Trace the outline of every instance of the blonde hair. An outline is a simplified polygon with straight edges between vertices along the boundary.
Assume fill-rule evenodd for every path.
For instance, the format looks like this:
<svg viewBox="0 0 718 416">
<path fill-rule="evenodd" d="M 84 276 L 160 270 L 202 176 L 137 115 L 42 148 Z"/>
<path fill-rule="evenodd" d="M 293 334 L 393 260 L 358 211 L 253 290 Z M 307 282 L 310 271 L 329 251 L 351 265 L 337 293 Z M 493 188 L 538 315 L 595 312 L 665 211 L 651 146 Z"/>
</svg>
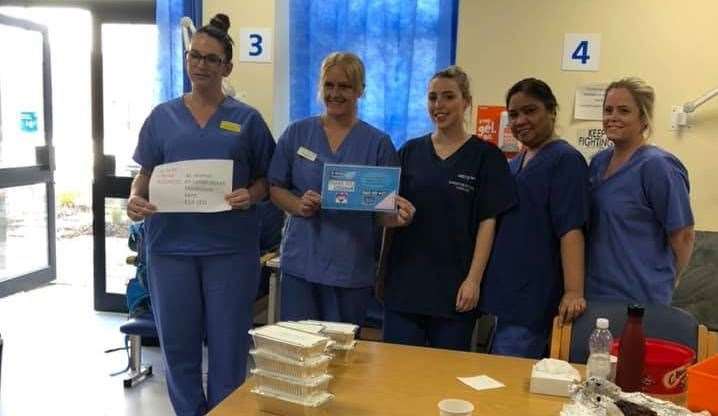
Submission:
<svg viewBox="0 0 718 416">
<path fill-rule="evenodd" d="M 323 98 L 323 86 L 329 70 L 335 66 L 339 66 L 345 73 L 353 89 L 357 92 L 359 96 L 363 95 L 365 86 L 365 71 L 363 62 L 357 55 L 350 52 L 332 52 L 323 59 L 321 66 L 317 96 L 320 102 Z"/>
<path fill-rule="evenodd" d="M 654 130 L 653 117 L 655 98 L 655 90 L 643 80 L 637 77 L 627 77 L 610 83 L 605 92 L 603 101 L 605 106 L 606 96 L 610 90 L 622 88 L 627 90 L 631 94 L 639 109 L 640 118 L 646 123 L 646 127 L 642 131 L 644 138 L 650 137 Z"/>
<path fill-rule="evenodd" d="M 455 81 L 464 99 L 466 99 L 472 105 L 472 98 L 469 78 L 466 72 L 460 67 L 456 65 L 452 65 L 437 72 L 431 77 L 430 82 L 437 78 L 451 79 Z"/>
</svg>

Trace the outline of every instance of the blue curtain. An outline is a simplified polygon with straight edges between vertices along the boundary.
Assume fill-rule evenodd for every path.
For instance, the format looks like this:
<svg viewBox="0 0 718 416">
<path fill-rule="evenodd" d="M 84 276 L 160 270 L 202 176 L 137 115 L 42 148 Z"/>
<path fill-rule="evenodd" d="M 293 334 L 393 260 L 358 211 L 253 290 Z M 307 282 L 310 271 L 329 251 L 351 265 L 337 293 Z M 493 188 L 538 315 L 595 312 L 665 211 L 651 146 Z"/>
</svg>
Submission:
<svg viewBox="0 0 718 416">
<path fill-rule="evenodd" d="M 182 35 L 179 24 L 181 18 L 186 15 L 192 19 L 196 27 L 202 26 L 202 0 L 156 0 L 156 22 L 159 34 L 157 71 L 158 95 L 158 102 L 162 102 L 179 96 L 190 89 L 190 84 L 184 70 Z"/>
<path fill-rule="evenodd" d="M 316 96 L 321 61 L 329 53 L 335 51 L 350 51 L 361 57 L 366 67 L 366 90 L 359 107 L 360 118 L 389 133 L 397 148 L 408 139 L 426 133 L 432 129 L 426 110 L 426 90 L 431 74 L 455 62 L 456 28 L 459 0 L 292 0 L 290 8 L 290 117 L 292 121 L 321 113 L 322 107 Z"/>
</svg>

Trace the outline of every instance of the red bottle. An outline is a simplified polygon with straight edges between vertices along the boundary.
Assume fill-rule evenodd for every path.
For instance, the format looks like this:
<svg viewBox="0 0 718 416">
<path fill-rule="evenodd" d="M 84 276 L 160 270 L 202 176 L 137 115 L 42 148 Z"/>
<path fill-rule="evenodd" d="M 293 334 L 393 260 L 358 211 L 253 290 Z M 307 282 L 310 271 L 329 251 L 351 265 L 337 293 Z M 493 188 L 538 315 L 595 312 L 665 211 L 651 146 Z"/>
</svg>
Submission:
<svg viewBox="0 0 718 416">
<path fill-rule="evenodd" d="M 642 324 L 642 320 L 644 313 L 644 309 L 642 305 L 628 305 L 628 319 L 625 325 L 621 336 L 616 373 L 616 384 L 625 392 L 634 392 L 641 391 L 645 359 L 645 337 Z"/>
</svg>

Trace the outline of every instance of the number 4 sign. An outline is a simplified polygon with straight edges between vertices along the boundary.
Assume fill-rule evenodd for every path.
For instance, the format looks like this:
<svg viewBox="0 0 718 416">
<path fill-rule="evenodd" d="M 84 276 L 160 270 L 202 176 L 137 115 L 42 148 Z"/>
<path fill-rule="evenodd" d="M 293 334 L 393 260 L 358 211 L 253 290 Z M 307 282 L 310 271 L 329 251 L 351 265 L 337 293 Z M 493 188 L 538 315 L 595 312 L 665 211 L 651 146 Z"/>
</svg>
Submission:
<svg viewBox="0 0 718 416">
<path fill-rule="evenodd" d="M 590 34 L 568 33 L 565 35 L 562 62 L 562 69 L 569 71 L 598 71 L 600 63 L 600 52 L 601 34 Z"/>
<path fill-rule="evenodd" d="M 272 62 L 272 31 L 268 28 L 240 28 L 239 45 L 239 58 L 240 62 Z"/>
</svg>

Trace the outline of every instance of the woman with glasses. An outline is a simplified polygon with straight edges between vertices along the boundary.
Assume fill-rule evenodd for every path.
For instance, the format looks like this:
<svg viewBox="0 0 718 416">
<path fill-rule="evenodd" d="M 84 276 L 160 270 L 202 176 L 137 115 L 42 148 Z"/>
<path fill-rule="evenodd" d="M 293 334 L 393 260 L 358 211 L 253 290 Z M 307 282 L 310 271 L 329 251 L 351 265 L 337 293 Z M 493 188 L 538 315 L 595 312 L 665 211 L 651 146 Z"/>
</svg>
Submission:
<svg viewBox="0 0 718 416">
<path fill-rule="evenodd" d="M 614 146 L 599 153 L 591 160 L 590 169 L 591 199 L 591 217 L 589 237 L 589 255 L 586 293 L 589 301 L 621 301 L 670 305 L 681 272 L 687 265 L 691 256 L 694 242 L 694 221 L 690 204 L 688 172 L 683 164 L 673 155 L 646 142 L 651 133 L 655 94 L 653 88 L 639 78 L 627 78 L 611 83 L 607 88 L 604 98 L 603 126 L 607 136 Z"/>
<path fill-rule="evenodd" d="M 335 52 L 324 58 L 321 67 L 318 96 L 324 105 L 324 114 L 296 122 L 289 126 L 279 139 L 269 172 L 271 199 L 289 214 L 285 227 L 281 249 L 281 318 L 285 320 L 314 319 L 347 322 L 359 325 L 363 323 L 375 280 L 376 260 L 381 226 L 404 226 L 412 220 L 413 208 L 407 201 L 398 198 L 398 210 L 396 214 L 376 214 L 369 212 L 322 210 L 320 200 L 323 164 L 328 163 L 381 166 L 397 165 L 395 148 L 386 134 L 358 118 L 358 101 L 364 91 L 364 66 L 360 59 L 352 53 Z"/>
<path fill-rule="evenodd" d="M 167 383 L 172 404 L 178 415 L 203 415 L 245 381 L 252 309 L 259 281 L 259 227 L 255 204 L 266 197 L 268 187 L 265 178 L 275 144 L 267 126 L 257 110 L 222 93 L 222 81 L 232 70 L 232 41 L 228 34 L 229 18 L 219 14 L 194 34 L 185 60 L 192 85 L 191 93 L 156 106 L 141 129 L 134 159 L 142 168 L 133 182 L 127 209 L 129 217 L 134 220 L 145 219 L 150 293 L 167 374 Z M 233 161 L 232 192 L 225 197 L 232 210 L 215 213 L 155 213 L 156 208 L 148 202 L 148 185 L 154 167 L 167 163 L 196 159 L 224 159 Z M 203 391 L 202 364 L 202 344 L 206 337 L 208 350 L 207 393 Z"/>
<path fill-rule="evenodd" d="M 559 314 L 563 321 L 570 321 L 581 314 L 587 305 L 584 299 L 584 228 L 588 219 L 588 179 L 587 166 L 584 157 L 568 143 L 558 137 L 555 130 L 558 105 L 552 90 L 544 81 L 528 77 L 516 83 L 507 91 L 506 102 L 512 134 L 523 144 L 523 149 L 510 163 L 518 194 L 518 204 L 499 218 L 494 246 L 482 287 L 480 310 L 497 316 L 497 324 L 491 352 L 495 354 L 540 358 L 547 352 L 549 331 L 553 317 Z"/>
<path fill-rule="evenodd" d="M 496 217 L 514 204 L 515 194 L 513 183 L 505 157 L 498 149 L 466 131 L 465 117 L 472 104 L 471 90 L 467 74 L 458 66 L 452 66 L 438 72 L 431 78 L 427 93 L 427 111 L 435 127 L 433 132 L 406 142 L 399 152 L 402 170 L 401 194 L 416 205 L 416 214 L 411 226 L 388 232 L 385 246 L 388 253 L 388 264 L 383 292 L 384 306 L 384 340 L 388 342 L 469 351 L 476 315 L 480 284 L 493 242 Z"/>
</svg>

